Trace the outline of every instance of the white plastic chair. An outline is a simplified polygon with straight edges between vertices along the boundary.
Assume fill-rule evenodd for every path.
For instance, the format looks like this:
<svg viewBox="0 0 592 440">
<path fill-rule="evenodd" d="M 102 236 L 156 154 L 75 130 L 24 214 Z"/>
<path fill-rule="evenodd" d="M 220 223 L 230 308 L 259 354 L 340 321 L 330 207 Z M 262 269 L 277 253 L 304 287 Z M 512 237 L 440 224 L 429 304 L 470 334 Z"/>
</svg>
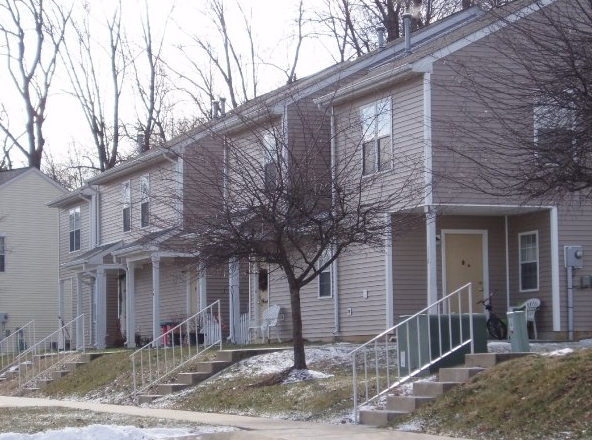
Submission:
<svg viewBox="0 0 592 440">
<path fill-rule="evenodd" d="M 527 324 L 532 321 L 534 333 L 534 339 L 537 340 L 538 338 L 536 323 L 535 318 L 535 314 L 541 304 L 541 300 L 537 298 L 530 298 L 520 305 L 519 306 L 511 307 L 511 311 L 517 311 L 524 310 L 525 312 Z"/>
<path fill-rule="evenodd" d="M 282 342 L 279 336 L 278 319 L 279 319 L 280 309 L 281 309 L 279 305 L 270 305 L 267 310 L 264 311 L 262 315 L 262 321 L 261 325 L 257 327 L 253 326 L 250 327 L 249 330 L 256 329 L 260 331 L 262 340 L 265 341 L 266 334 L 267 332 L 267 341 L 271 340 L 270 339 L 270 328 L 274 327 L 276 330 L 276 334 L 277 338 L 280 343 Z"/>
</svg>

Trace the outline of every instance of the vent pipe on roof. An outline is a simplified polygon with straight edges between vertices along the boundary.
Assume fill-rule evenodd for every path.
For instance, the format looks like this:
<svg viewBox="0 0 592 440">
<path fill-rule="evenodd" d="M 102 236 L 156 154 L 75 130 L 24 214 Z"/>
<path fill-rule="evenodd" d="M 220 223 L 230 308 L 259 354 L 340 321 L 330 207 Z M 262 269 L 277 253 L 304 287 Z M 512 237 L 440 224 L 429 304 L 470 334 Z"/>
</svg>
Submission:
<svg viewBox="0 0 592 440">
<path fill-rule="evenodd" d="M 226 98 L 220 97 L 220 110 L 221 116 L 225 116 L 226 112 Z"/>
<path fill-rule="evenodd" d="M 376 28 L 376 31 L 378 35 L 378 48 L 380 49 L 384 49 L 385 45 L 385 28 L 381 26 Z"/>
<path fill-rule="evenodd" d="M 137 148 L 138 154 L 140 154 L 144 151 L 144 147 L 145 139 L 144 133 L 139 131 L 137 134 L 136 138 Z"/>
<path fill-rule="evenodd" d="M 411 52 L 411 34 L 412 16 L 413 15 L 408 12 L 406 12 L 403 16 L 404 33 L 405 41 L 405 52 Z"/>
<path fill-rule="evenodd" d="M 220 113 L 220 109 L 219 102 L 215 100 L 213 101 L 212 102 L 212 117 L 213 119 L 217 119 L 218 118 Z"/>
</svg>

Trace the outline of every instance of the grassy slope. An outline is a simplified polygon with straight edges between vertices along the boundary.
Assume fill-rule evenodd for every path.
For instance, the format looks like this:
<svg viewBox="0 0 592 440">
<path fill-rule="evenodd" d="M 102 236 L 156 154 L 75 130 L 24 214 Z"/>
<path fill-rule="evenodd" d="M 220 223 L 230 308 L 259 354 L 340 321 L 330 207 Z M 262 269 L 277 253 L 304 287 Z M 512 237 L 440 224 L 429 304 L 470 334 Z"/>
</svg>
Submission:
<svg viewBox="0 0 592 440">
<path fill-rule="evenodd" d="M 426 432 L 454 435 L 478 439 L 577 438 L 592 438 L 592 350 L 588 349 L 559 357 L 532 356 L 504 363 L 476 376 L 467 384 L 447 393 L 433 404 L 422 408 L 410 418 L 420 421 Z M 179 409 L 258 415 L 280 414 L 293 419 L 314 420 L 328 413 L 338 413 L 351 407 L 351 370 L 335 365 L 311 365 L 310 368 L 335 375 L 329 379 L 285 385 L 281 384 L 282 374 L 254 378 L 237 376 L 214 380 L 177 399 L 172 405 Z M 129 387 L 129 362 L 126 354 L 114 354 L 97 360 L 66 378 L 52 384 L 44 391 L 52 397 L 116 395 Z"/>
</svg>

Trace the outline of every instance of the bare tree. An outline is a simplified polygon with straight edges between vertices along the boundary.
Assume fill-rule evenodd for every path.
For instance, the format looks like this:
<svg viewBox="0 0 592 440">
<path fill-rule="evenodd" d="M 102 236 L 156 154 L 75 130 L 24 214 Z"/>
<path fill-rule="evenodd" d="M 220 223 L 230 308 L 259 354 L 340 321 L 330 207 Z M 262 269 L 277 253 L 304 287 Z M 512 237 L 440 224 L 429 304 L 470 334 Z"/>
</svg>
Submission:
<svg viewBox="0 0 592 440">
<path fill-rule="evenodd" d="M 378 176 L 362 176 L 360 144 L 341 154 L 332 156 L 329 137 L 323 121 L 328 122 L 328 115 L 311 113 L 299 112 L 304 138 L 296 145 L 283 126 L 273 122 L 273 117 L 241 120 L 244 127 L 248 127 L 241 140 L 221 136 L 215 130 L 206 138 L 219 140 L 216 148 L 205 142 L 186 152 L 184 159 L 185 179 L 184 204 L 185 232 L 190 234 L 187 244 L 194 252 L 203 267 L 219 267 L 231 261 L 264 261 L 282 273 L 289 287 L 294 351 L 294 369 L 306 369 L 301 310 L 301 289 L 314 280 L 348 249 L 355 246 L 383 247 L 386 239 L 392 231 L 385 220 L 386 214 L 408 207 L 423 189 L 416 182 L 417 174 L 410 171 L 409 183 L 397 189 L 382 187 L 386 183 Z M 393 229 L 400 230 L 408 217 L 402 214 Z"/>
<path fill-rule="evenodd" d="M 592 193 L 592 66 L 592 5 L 588 0 L 569 0 L 542 7 L 536 1 L 530 6 L 536 11 L 515 23 L 505 22 L 506 26 L 481 44 L 481 52 L 470 56 L 451 60 L 447 65 L 457 80 L 445 86 L 461 105 L 458 112 L 451 109 L 448 117 L 435 123 L 440 127 L 447 127 L 450 142 L 437 146 L 460 161 L 468 162 L 472 167 L 463 167 L 463 173 L 451 172 L 439 178 L 456 179 L 459 185 L 497 196 L 511 196 L 537 200 L 565 198 L 569 194 L 590 198 Z"/>
<path fill-rule="evenodd" d="M 58 2 L 51 0 L 5 0 L 0 6 L 0 34 L 3 39 L 4 54 L 8 71 L 8 80 L 13 86 L 24 114 L 24 127 L 18 122 L 11 128 L 7 112 L 2 113 L 0 120 L 0 129 L 9 140 L 27 159 L 30 166 L 40 168 L 45 144 L 43 129 L 46 118 L 49 93 L 57 66 L 59 54 L 70 17 L 70 10 L 64 9 Z"/>
<path fill-rule="evenodd" d="M 80 103 L 96 149 L 98 159 L 96 166 L 99 171 L 104 171 L 113 167 L 117 163 L 119 147 L 121 138 L 120 101 L 125 74 L 126 66 L 123 49 L 121 19 L 121 7 L 116 8 L 111 17 L 106 19 L 106 26 L 109 44 L 105 47 L 97 43 L 90 25 L 90 3 L 83 3 L 83 18 L 79 21 L 71 23 L 75 32 L 75 37 L 68 42 L 64 56 L 67 66 L 67 70 L 74 95 Z M 103 66 L 108 66 L 108 74 L 104 71 Z M 107 82 L 103 80 L 109 78 Z"/>
<path fill-rule="evenodd" d="M 46 154 L 44 163 L 42 165 L 42 172 L 66 188 L 72 190 L 82 187 L 87 179 L 91 178 L 97 173 L 99 168 L 95 163 L 96 157 L 92 152 L 86 151 L 83 147 L 72 142 L 69 147 L 66 155 L 61 155 L 57 158 L 49 152 Z"/>
</svg>

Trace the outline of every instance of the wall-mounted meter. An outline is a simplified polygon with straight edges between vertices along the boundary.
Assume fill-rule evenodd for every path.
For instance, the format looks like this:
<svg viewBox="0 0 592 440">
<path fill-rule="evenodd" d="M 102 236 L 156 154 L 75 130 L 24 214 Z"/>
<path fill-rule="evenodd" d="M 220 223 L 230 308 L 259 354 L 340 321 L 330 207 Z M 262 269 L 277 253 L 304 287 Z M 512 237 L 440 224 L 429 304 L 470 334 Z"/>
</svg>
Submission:
<svg viewBox="0 0 592 440">
<path fill-rule="evenodd" d="M 565 267 L 582 268 L 583 266 L 583 251 L 582 246 L 565 246 L 564 249 L 565 263 Z"/>
</svg>

